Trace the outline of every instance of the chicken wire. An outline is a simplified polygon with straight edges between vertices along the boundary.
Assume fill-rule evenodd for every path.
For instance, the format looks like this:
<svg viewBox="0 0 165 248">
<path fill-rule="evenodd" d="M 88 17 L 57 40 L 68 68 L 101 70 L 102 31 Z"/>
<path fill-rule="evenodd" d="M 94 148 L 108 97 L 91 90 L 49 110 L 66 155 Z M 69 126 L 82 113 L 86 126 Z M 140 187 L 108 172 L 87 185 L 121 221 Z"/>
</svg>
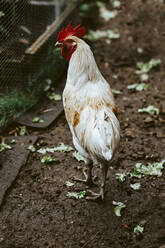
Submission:
<svg viewBox="0 0 165 248">
<path fill-rule="evenodd" d="M 0 89 L 2 93 L 4 88 L 11 88 L 20 81 L 20 85 L 22 85 L 22 81 L 26 70 L 26 61 L 24 61 L 25 53 L 26 50 L 46 29 L 61 13 L 64 9 L 66 5 L 67 0 L 0 0 Z"/>
</svg>

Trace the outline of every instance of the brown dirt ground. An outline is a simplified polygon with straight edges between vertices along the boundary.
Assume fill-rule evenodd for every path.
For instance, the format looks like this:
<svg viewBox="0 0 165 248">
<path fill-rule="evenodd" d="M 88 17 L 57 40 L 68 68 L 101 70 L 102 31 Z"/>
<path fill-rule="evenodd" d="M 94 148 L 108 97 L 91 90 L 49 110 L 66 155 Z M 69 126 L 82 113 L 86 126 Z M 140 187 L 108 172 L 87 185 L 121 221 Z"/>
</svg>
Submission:
<svg viewBox="0 0 165 248">
<path fill-rule="evenodd" d="M 116 102 L 120 108 L 121 138 L 121 146 L 112 165 L 113 169 L 109 169 L 107 184 L 107 194 L 104 202 L 94 202 L 88 201 L 84 198 L 80 200 L 69 199 L 66 195 L 69 190 L 65 185 L 65 181 L 71 181 L 73 177 L 81 175 L 79 168 L 81 164 L 72 157 L 72 153 L 57 153 L 53 155 L 57 161 L 49 165 L 40 164 L 41 155 L 34 153 L 30 155 L 26 165 L 22 169 L 12 187 L 7 194 L 0 213 L 0 247 L 5 248 L 76 248 L 80 247 L 87 248 L 165 248 L 165 169 L 161 177 L 145 177 L 140 180 L 142 186 L 140 190 L 135 191 L 130 188 L 130 183 L 140 181 L 129 177 L 122 185 L 115 178 L 115 173 L 122 171 L 132 171 L 136 162 L 144 163 L 165 160 L 165 80 L 164 62 L 165 54 L 164 46 L 165 42 L 164 20 L 165 16 L 165 5 L 157 0 L 128 0 L 123 1 L 118 16 L 113 20 L 106 23 L 99 19 L 97 13 L 92 13 L 91 17 L 84 23 L 90 28 L 95 28 L 104 30 L 108 28 L 117 30 L 122 37 L 108 46 L 103 39 L 92 43 L 91 46 L 100 69 L 113 88 L 120 90 L 121 94 L 116 97 Z M 52 147 L 61 142 L 72 146 L 72 137 L 63 114 L 58 121 L 45 131 L 36 131 L 28 130 L 34 135 L 39 135 L 38 147 Z M 135 74 L 137 61 L 147 61 L 152 58 L 160 58 L 163 63 L 159 67 L 150 71 L 149 76 L 149 87 L 148 91 L 130 93 L 127 88 L 128 85 L 139 81 L 139 76 Z M 148 118 L 149 114 L 138 114 L 137 109 L 153 104 L 161 110 L 159 116 Z M 124 202 L 126 206 L 121 217 L 115 216 L 112 200 Z M 144 225 L 144 234 L 138 236 L 134 234 L 133 229 L 138 224 Z M 71 191 L 84 190 L 86 186 L 76 182 Z M 143 54 L 136 53 L 139 46 L 145 50 Z M 114 73 L 118 75 L 118 79 L 113 78 Z"/>
</svg>

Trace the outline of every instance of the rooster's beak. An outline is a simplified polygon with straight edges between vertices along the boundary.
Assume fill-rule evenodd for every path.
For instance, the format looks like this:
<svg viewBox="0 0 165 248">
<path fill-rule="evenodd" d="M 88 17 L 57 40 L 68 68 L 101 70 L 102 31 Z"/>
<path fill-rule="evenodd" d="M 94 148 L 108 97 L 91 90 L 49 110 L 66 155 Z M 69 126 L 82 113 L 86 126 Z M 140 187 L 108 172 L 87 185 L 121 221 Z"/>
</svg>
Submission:
<svg viewBox="0 0 165 248">
<path fill-rule="evenodd" d="M 63 44 L 57 41 L 55 44 L 55 47 L 59 47 Z"/>
</svg>

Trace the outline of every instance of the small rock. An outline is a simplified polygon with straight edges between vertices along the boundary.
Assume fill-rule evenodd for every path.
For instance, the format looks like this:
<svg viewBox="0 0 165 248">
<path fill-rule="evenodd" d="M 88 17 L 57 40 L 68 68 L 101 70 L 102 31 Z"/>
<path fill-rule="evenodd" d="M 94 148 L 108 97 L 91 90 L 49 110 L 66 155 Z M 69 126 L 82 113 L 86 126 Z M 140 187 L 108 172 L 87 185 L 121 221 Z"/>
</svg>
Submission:
<svg viewBox="0 0 165 248">
<path fill-rule="evenodd" d="M 158 137 L 156 138 L 161 138 L 165 137 L 165 136 L 161 131 L 157 131 L 156 136 Z"/>
<path fill-rule="evenodd" d="M 147 222 L 147 220 L 141 220 L 139 224 L 141 225 L 139 226 L 145 226 L 145 225 Z"/>
<path fill-rule="evenodd" d="M 152 123 L 153 121 L 153 119 L 149 116 L 145 118 L 147 119 L 144 120 L 145 123 Z"/>
<path fill-rule="evenodd" d="M 76 205 L 75 201 L 74 203 L 73 201 L 71 205 L 73 206 L 71 207 L 73 207 L 77 206 Z"/>
<path fill-rule="evenodd" d="M 129 124 L 125 122 L 124 125 L 125 128 L 128 127 Z"/>
<path fill-rule="evenodd" d="M 83 246 L 85 244 L 85 240 L 81 240 L 80 242 L 80 246 Z"/>
<path fill-rule="evenodd" d="M 60 190 L 56 190 L 56 196 L 59 197 L 61 193 L 61 191 Z"/>
<path fill-rule="evenodd" d="M 131 138 L 135 138 L 136 137 L 132 129 L 128 129 L 128 127 L 125 131 L 126 136 Z"/>
<path fill-rule="evenodd" d="M 4 241 L 4 238 L 0 238 L 0 243 Z"/>
<path fill-rule="evenodd" d="M 106 69 L 109 68 L 109 63 L 107 62 L 104 63 Z"/>
</svg>

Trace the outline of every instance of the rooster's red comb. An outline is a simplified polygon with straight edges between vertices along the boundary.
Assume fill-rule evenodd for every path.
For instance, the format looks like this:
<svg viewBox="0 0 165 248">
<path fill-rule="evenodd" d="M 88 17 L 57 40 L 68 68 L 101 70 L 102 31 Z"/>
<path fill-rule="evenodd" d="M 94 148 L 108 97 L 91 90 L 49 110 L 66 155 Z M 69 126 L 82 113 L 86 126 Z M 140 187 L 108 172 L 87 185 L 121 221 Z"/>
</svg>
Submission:
<svg viewBox="0 0 165 248">
<path fill-rule="evenodd" d="M 78 36 L 76 37 L 81 38 L 85 35 L 86 31 L 85 28 L 79 27 L 82 25 L 80 24 L 74 28 L 72 27 L 72 23 L 68 23 L 70 24 L 66 27 L 66 29 L 63 28 L 61 32 L 58 35 L 58 39 L 56 39 L 60 42 L 62 42 L 66 37 L 71 36 Z"/>
</svg>

